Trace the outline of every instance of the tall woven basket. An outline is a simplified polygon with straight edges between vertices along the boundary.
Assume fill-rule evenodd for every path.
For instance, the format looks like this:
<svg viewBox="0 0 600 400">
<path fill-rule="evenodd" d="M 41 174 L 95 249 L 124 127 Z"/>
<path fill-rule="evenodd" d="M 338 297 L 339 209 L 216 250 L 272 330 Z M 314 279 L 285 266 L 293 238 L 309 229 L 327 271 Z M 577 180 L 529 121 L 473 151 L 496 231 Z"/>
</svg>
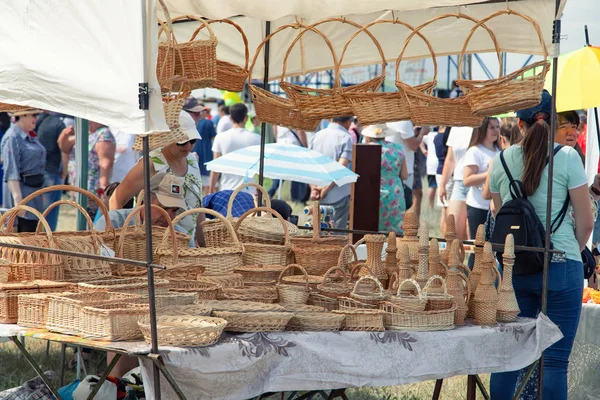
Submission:
<svg viewBox="0 0 600 400">
<path fill-rule="evenodd" d="M 204 275 L 223 275 L 232 274 L 236 268 L 242 265 L 242 257 L 244 250 L 230 222 L 219 213 L 209 209 L 203 208 L 194 208 L 186 211 L 179 215 L 172 221 L 175 226 L 181 219 L 193 214 L 202 213 L 213 215 L 222 221 L 226 226 L 232 240 L 231 245 L 226 247 L 212 248 L 190 248 L 186 245 L 177 249 L 180 263 L 187 264 L 199 265 L 205 268 Z M 157 262 L 169 265 L 173 265 L 176 257 L 172 247 L 167 246 L 167 238 L 166 234 L 160 245 L 155 252 L 157 258 Z"/>
<path fill-rule="evenodd" d="M 335 68 L 335 75 L 333 89 L 317 89 L 286 82 L 282 80 L 280 85 L 289 98 L 293 100 L 303 116 L 313 119 L 327 119 L 342 116 L 349 116 L 354 115 L 352 107 L 342 93 L 369 93 L 377 91 L 383 82 L 385 75 L 386 63 L 384 53 L 377 39 L 367 30 L 360 25 L 344 18 L 327 18 L 305 28 L 294 40 L 289 47 L 284 57 L 282 78 L 286 73 L 288 59 L 295 45 L 307 32 L 312 31 L 324 38 L 332 54 Z M 372 79 L 353 86 L 342 87 L 341 80 L 341 63 L 349 45 L 358 34 L 364 32 L 371 38 L 377 49 L 382 60 L 382 70 L 380 75 Z M 328 22 L 338 22 L 348 24 L 358 29 L 343 48 L 341 57 L 338 61 L 331 42 L 319 31 L 314 28 Z"/>
<path fill-rule="evenodd" d="M 529 22 L 534 28 L 537 34 L 543 54 L 543 60 L 524 67 L 512 73 L 500 78 L 483 81 L 458 79 L 457 84 L 464 93 L 474 115 L 485 117 L 533 107 L 540 103 L 546 75 L 549 70 L 550 62 L 546 60 L 548 53 L 539 25 L 531 18 L 511 9 L 498 11 L 481 20 L 471 30 L 465 42 L 460 56 L 459 67 L 459 75 L 462 71 L 461 66 L 468 43 L 478 27 L 483 26 L 486 22 L 503 15 L 515 15 Z M 495 43 L 501 69 L 502 65 L 498 44 Z"/>
<path fill-rule="evenodd" d="M 252 83 L 252 73 L 261 50 L 270 39 L 275 35 L 288 28 L 297 29 L 305 27 L 304 25 L 296 23 L 281 26 L 263 40 L 257 48 L 249 70 L 249 75 L 248 88 L 251 94 L 256 113 L 260 120 L 264 122 L 299 130 L 310 131 L 315 131 L 322 119 L 314 118 L 307 118 L 301 114 L 299 109 L 293 101 L 274 94 L 264 88 L 257 86 Z"/>
<path fill-rule="evenodd" d="M 444 99 L 422 92 L 400 80 L 396 80 L 396 84 L 398 91 L 406 97 L 410 112 L 412 122 L 416 125 L 424 125 L 467 126 L 471 127 L 480 126 L 483 118 L 473 115 L 471 108 L 467 100 L 464 96 L 450 99 Z M 443 14 L 431 19 L 417 27 L 407 38 L 396 62 L 397 68 L 400 64 L 411 40 L 416 35 L 425 27 L 437 21 L 448 18 L 462 18 L 478 23 L 479 21 L 462 13 L 460 14 Z M 434 76 L 437 76 L 437 66 L 434 62 Z M 488 28 L 489 35 L 493 34 Z"/>
</svg>

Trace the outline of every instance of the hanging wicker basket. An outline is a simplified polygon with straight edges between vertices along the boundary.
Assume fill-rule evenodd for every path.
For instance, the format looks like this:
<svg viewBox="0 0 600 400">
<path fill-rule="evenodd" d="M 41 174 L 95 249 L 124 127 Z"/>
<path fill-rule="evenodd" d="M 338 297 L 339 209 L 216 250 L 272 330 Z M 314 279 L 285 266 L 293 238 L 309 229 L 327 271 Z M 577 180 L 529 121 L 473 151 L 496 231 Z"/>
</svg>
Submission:
<svg viewBox="0 0 600 400">
<path fill-rule="evenodd" d="M 252 73 L 260 52 L 267 42 L 275 35 L 288 28 L 299 29 L 306 26 L 296 23 L 281 26 L 262 41 L 257 48 L 249 70 L 249 75 L 248 88 L 251 94 L 256 113 L 261 121 L 275 125 L 306 131 L 315 131 L 322 119 L 314 118 L 307 118 L 303 116 L 297 106 L 292 100 L 281 97 L 272 93 L 264 88 L 254 85 L 252 79 Z"/>
<path fill-rule="evenodd" d="M 546 75 L 550 67 L 550 62 L 546 60 L 548 53 L 540 27 L 532 18 L 511 9 L 498 11 L 481 20 L 471 30 L 465 42 L 461 52 L 458 71 L 461 75 L 461 67 L 468 44 L 473 35 L 478 27 L 483 26 L 486 22 L 503 15 L 515 15 L 529 22 L 534 28 L 539 39 L 543 54 L 543 60 L 524 67 L 512 73 L 500 78 L 483 81 L 458 79 L 457 84 L 464 93 L 474 115 L 485 117 L 497 115 L 533 107 L 540 103 Z M 503 65 L 498 44 L 495 44 L 501 70 Z"/>
<path fill-rule="evenodd" d="M 295 264 L 291 264 L 282 271 L 278 279 L 277 285 L 280 301 L 287 304 L 306 304 L 308 300 L 310 293 L 308 277 L 306 270 L 301 265 Z M 283 284 L 281 281 L 283 275 L 287 270 L 293 268 L 297 268 L 302 272 L 305 278 L 305 285 L 301 286 L 293 284 Z"/>
<path fill-rule="evenodd" d="M 353 108 L 343 95 L 345 93 L 369 93 L 376 92 L 382 84 L 385 77 L 386 63 L 385 56 L 380 44 L 374 36 L 360 25 L 344 18 L 327 18 L 305 28 L 294 40 L 289 47 L 284 57 L 282 73 L 283 78 L 286 73 L 288 59 L 294 46 L 307 32 L 312 31 L 324 38 L 333 57 L 335 73 L 333 88 L 329 89 L 317 89 L 294 84 L 289 82 L 281 81 L 280 85 L 289 98 L 293 100 L 303 116 L 313 119 L 326 119 L 343 116 L 354 116 Z M 377 49 L 382 61 L 382 69 L 380 75 L 368 81 L 342 88 L 341 79 L 341 73 L 342 61 L 350 43 L 358 34 L 364 32 L 371 38 Z M 327 22 L 338 22 L 348 24 L 358 29 L 358 30 L 345 45 L 339 60 L 337 58 L 331 42 L 319 31 L 314 28 Z"/>
</svg>

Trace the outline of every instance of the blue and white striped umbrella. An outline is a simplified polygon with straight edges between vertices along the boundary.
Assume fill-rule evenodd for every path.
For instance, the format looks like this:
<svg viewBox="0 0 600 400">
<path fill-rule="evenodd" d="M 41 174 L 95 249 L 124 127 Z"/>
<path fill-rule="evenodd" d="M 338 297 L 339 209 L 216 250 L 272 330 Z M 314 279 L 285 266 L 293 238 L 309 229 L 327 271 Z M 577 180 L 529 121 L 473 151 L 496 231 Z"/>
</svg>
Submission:
<svg viewBox="0 0 600 400">
<path fill-rule="evenodd" d="M 299 182 L 323 186 L 328 185 L 333 182 L 340 186 L 357 181 L 358 175 L 334 160 L 315 151 L 299 146 L 287 144 L 267 144 L 265 148 L 264 165 L 264 176 L 273 179 L 279 179 Z M 205 163 L 208 170 L 223 173 L 239 175 L 251 178 L 259 173 L 260 146 L 250 146 L 219 157 L 215 160 Z"/>
</svg>

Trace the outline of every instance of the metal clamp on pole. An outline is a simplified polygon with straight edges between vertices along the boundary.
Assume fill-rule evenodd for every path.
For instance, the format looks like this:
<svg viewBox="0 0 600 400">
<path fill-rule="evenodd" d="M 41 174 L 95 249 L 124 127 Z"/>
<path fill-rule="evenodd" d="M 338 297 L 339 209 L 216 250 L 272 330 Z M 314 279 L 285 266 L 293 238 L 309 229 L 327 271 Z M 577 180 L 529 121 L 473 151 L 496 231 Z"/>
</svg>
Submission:
<svg viewBox="0 0 600 400">
<path fill-rule="evenodd" d="M 149 87 L 147 82 L 143 82 L 145 83 L 139 83 L 138 86 L 138 93 L 139 109 L 144 110 L 148 110 L 149 108 Z"/>
</svg>

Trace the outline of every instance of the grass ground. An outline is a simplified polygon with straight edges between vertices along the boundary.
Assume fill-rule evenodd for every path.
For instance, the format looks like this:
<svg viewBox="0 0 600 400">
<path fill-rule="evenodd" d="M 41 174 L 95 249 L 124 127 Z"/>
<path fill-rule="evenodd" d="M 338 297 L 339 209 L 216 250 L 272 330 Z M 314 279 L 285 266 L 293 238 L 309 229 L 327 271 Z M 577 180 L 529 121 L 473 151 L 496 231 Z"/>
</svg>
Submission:
<svg viewBox="0 0 600 400">
<path fill-rule="evenodd" d="M 428 381 L 408 385 L 378 388 L 354 388 L 347 391 L 348 397 L 353 400 L 419 400 L 431 398 L 435 381 Z M 20 355 L 13 343 L 0 343 L 0 391 L 19 385 L 23 382 L 35 376 L 35 372 L 31 368 L 24 357 Z M 27 338 L 26 346 L 33 356 L 41 365 L 43 371 L 50 370 L 59 371 L 60 345 L 52 343 L 47 354 L 46 341 Z M 445 380 L 441 394 L 441 399 L 461 399 L 466 397 L 466 377 L 455 377 Z M 431 236 L 439 236 L 439 210 L 427 208 L 425 200 L 423 204 L 422 221 L 429 224 Z M 59 230 L 73 230 L 75 226 L 75 211 L 71 208 L 63 206 L 60 211 Z M 88 373 L 102 373 L 104 364 L 102 355 L 95 355 L 88 367 Z M 302 212 L 303 205 L 296 203 L 292 205 L 295 214 L 300 216 L 300 224 L 304 223 L 306 219 Z M 282 199 L 289 201 L 289 183 L 285 182 L 282 189 Z M 68 370 L 65 377 L 67 383 L 72 381 L 75 377 L 74 371 Z M 73 356 L 73 350 L 68 348 L 66 357 L 69 361 Z M 490 376 L 482 376 L 485 385 L 488 386 Z M 270 188 L 270 181 L 266 180 L 264 184 L 266 188 Z"/>
</svg>

